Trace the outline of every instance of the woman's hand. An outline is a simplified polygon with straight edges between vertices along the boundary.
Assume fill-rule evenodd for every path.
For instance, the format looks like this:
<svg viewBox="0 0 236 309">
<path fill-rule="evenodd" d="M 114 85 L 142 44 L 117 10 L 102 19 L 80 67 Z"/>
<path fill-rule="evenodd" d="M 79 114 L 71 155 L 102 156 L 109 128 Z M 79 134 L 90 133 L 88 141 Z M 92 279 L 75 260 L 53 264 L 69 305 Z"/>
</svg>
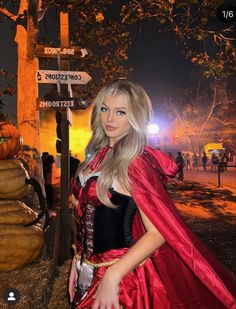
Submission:
<svg viewBox="0 0 236 309">
<path fill-rule="evenodd" d="M 70 302 L 72 302 L 74 298 L 76 282 L 77 282 L 77 277 L 76 264 L 75 266 L 76 262 L 76 260 L 74 257 L 71 264 L 71 269 L 69 279 L 69 284 L 68 291 L 69 289 Z"/>
<path fill-rule="evenodd" d="M 116 276 L 116 274 L 112 272 L 111 268 L 109 268 L 106 272 L 101 281 L 98 287 L 95 296 L 95 300 L 92 309 L 119 309 L 119 283 L 118 276 Z"/>
</svg>

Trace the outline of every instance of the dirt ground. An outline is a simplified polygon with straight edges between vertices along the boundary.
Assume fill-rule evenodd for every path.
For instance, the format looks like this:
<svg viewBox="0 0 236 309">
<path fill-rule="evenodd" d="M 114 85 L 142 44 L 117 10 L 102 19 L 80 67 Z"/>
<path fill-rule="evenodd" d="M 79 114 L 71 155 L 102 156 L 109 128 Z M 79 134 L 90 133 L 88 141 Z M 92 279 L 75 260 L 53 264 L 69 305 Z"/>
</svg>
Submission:
<svg viewBox="0 0 236 309">
<path fill-rule="evenodd" d="M 168 185 L 168 189 L 181 215 L 190 227 L 214 253 L 217 257 L 228 269 L 236 277 L 236 191 L 231 187 L 225 185 L 218 189 L 214 183 L 195 182 L 186 175 L 187 181 L 181 182 L 175 181 Z M 47 309 L 69 309 L 67 290 L 68 275 L 70 262 L 69 261 L 59 268 L 55 270 L 49 261 L 38 260 L 35 263 L 18 270 L 0 274 L 0 295 L 8 287 L 12 287 L 17 288 L 21 294 L 20 302 L 16 305 L 8 305 L 4 303 L 2 297 L 0 299 L 0 308 Z"/>
</svg>

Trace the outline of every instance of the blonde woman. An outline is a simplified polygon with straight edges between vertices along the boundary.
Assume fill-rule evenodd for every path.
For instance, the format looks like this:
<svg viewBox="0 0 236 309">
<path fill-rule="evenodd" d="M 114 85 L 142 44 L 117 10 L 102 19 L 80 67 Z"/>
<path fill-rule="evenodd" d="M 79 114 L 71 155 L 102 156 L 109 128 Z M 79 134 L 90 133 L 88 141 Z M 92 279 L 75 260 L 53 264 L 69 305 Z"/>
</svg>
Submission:
<svg viewBox="0 0 236 309">
<path fill-rule="evenodd" d="M 117 80 L 102 88 L 94 102 L 91 124 L 93 134 L 86 150 L 87 158 L 78 170 L 74 190 L 79 203 L 78 211 L 80 216 L 80 242 L 74 246 L 76 254 L 72 262 L 69 283 L 69 291 L 72 308 L 113 309 L 122 308 L 126 309 L 209 308 L 236 308 L 235 286 L 230 276 L 223 271 L 215 259 L 186 226 L 178 214 L 165 189 L 163 183 L 177 173 L 178 169 L 174 161 L 160 151 L 146 146 L 146 131 L 151 113 L 151 103 L 143 88 L 129 81 Z"/>
</svg>

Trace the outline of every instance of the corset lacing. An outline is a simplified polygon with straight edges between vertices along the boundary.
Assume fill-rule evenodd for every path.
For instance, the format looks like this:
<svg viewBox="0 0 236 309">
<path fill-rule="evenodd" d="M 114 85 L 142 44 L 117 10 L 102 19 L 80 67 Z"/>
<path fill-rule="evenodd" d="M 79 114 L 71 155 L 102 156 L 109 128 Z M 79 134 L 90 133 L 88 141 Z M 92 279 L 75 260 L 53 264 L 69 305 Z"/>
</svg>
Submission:
<svg viewBox="0 0 236 309">
<path fill-rule="evenodd" d="M 104 207 L 104 205 L 98 206 L 83 203 L 80 205 L 81 215 L 79 218 L 79 232 L 81 247 L 81 263 L 94 252 L 94 237 L 95 233 L 94 228 L 95 228 L 94 224 L 96 207 Z M 135 242 L 133 239 L 132 230 L 133 221 L 137 208 L 135 203 L 132 198 L 124 194 L 115 191 L 113 187 L 109 191 L 111 195 L 111 201 L 119 206 L 119 202 L 121 203 L 119 207 L 125 207 L 123 221 L 123 233 L 121 230 L 121 240 L 124 246 L 128 247 L 132 246 Z M 92 175 L 86 180 L 90 182 L 95 180 L 98 176 Z M 78 186 L 82 187 L 81 178 L 77 177 L 76 181 Z M 102 225 L 106 223 L 101 222 Z M 96 251 L 98 249 L 96 244 Z M 98 228 L 98 225 L 95 226 Z M 97 236 L 96 239 L 98 241 Z M 98 247 L 101 248 L 101 246 Z"/>
</svg>

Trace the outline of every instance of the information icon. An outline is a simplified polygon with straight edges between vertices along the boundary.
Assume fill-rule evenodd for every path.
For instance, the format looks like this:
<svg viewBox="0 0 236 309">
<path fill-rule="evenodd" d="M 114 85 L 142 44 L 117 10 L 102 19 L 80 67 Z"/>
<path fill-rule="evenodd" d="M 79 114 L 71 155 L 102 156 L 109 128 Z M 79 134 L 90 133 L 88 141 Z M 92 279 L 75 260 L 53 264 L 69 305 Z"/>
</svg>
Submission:
<svg viewBox="0 0 236 309">
<path fill-rule="evenodd" d="M 20 294 L 19 290 L 18 290 L 15 288 L 8 288 L 4 291 L 3 296 L 4 302 L 8 304 L 15 304 L 19 302 L 20 298 Z"/>
</svg>

